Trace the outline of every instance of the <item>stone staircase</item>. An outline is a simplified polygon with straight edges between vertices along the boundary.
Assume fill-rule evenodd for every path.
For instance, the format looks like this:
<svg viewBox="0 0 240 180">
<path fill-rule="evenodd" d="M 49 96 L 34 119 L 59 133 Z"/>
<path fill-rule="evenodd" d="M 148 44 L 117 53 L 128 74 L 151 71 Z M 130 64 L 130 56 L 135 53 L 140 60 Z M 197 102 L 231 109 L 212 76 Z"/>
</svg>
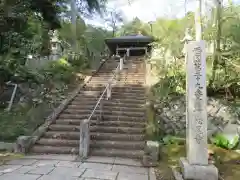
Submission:
<svg viewBox="0 0 240 180">
<path fill-rule="evenodd" d="M 112 96 L 110 100 L 104 100 L 103 116 L 103 120 L 97 121 L 97 113 L 93 115 L 91 120 L 90 133 L 91 138 L 90 147 L 90 155 L 103 156 L 110 156 L 134 158 L 141 159 L 144 153 L 145 140 L 145 90 L 144 86 L 145 82 L 145 68 L 143 60 L 136 59 L 127 61 L 124 67 L 125 67 L 120 76 L 120 80 L 113 85 L 112 90 Z M 104 89 L 106 84 L 111 77 L 113 77 L 113 71 L 116 67 L 118 62 L 109 60 L 103 66 L 100 70 L 59 116 L 55 123 L 51 125 L 48 130 L 40 140 L 32 147 L 31 151 L 32 153 L 55 154 L 78 154 L 80 133 L 79 132 L 79 126 L 82 120 L 88 119 L 100 95 Z"/>
</svg>

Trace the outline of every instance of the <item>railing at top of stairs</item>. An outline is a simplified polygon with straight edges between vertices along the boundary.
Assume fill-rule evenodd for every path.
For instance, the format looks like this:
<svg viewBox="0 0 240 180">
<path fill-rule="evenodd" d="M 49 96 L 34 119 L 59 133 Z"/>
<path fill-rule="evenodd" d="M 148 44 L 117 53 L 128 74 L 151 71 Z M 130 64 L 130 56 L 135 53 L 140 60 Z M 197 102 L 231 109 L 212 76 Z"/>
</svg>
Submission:
<svg viewBox="0 0 240 180">
<path fill-rule="evenodd" d="M 120 72 L 123 68 L 123 58 L 120 58 L 120 61 L 115 69 L 113 77 L 109 80 L 97 102 L 88 119 L 83 120 L 80 125 L 80 135 L 79 150 L 79 154 L 80 158 L 87 158 L 89 153 L 90 143 L 90 125 L 92 117 L 96 114 L 97 111 L 96 111 L 99 107 L 99 114 L 96 115 L 97 119 L 97 122 L 101 121 L 103 118 L 103 107 L 105 95 L 106 95 L 106 100 L 109 100 L 111 97 L 111 92 L 112 84 L 115 79 L 119 81 L 120 79 Z"/>
</svg>

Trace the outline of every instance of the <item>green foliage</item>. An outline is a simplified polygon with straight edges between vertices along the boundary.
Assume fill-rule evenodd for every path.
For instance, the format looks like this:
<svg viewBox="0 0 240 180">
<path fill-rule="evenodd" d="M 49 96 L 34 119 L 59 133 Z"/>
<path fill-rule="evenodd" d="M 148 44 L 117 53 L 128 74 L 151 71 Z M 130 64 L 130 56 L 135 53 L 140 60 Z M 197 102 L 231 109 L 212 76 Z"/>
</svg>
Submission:
<svg viewBox="0 0 240 180">
<path fill-rule="evenodd" d="M 232 149 L 236 147 L 239 143 L 240 138 L 239 135 L 232 136 L 228 137 L 227 135 L 223 134 L 217 134 L 212 140 L 214 144 L 218 146 L 219 147 L 227 149 Z"/>
<path fill-rule="evenodd" d="M 22 81 L 26 83 L 28 81 L 29 85 L 34 84 L 36 89 L 34 89 L 34 95 L 28 103 L 28 106 L 22 108 L 21 107 L 14 107 L 11 113 L 5 112 L 0 112 L 0 121 L 1 119 L 0 128 L 0 140 L 9 141 L 14 141 L 18 136 L 23 135 L 29 135 L 40 125 L 44 122 L 44 118 L 51 112 L 53 106 L 59 103 L 61 100 L 65 98 L 64 93 L 68 88 L 67 85 L 76 80 L 76 70 L 81 67 L 82 64 L 77 64 L 73 65 L 69 62 L 63 58 L 61 60 L 55 61 L 50 62 L 46 67 L 38 72 L 29 70 L 22 66 L 18 66 L 18 68 L 15 72 L 14 78 L 19 82 Z"/>
<path fill-rule="evenodd" d="M 21 135 L 31 135 L 37 127 L 44 123 L 45 118 L 51 111 L 52 106 L 50 103 L 42 102 L 36 106 L 28 107 L 25 108 L 20 111 L 15 110 L 11 112 L 6 112 L 0 111 L 0 121 L 1 119 L 0 128 L 0 141 L 11 142 L 13 142 L 17 140 L 15 139 Z"/>
<path fill-rule="evenodd" d="M 1 14 L 0 17 L 0 37 L 1 41 L 0 48 L 0 75 L 2 75 L 0 81 L 2 83 L 11 80 L 17 72 L 19 81 L 22 81 L 26 75 L 21 78 L 20 77 L 22 67 L 18 67 L 24 65 L 27 54 L 41 55 L 48 56 L 50 53 L 50 30 L 59 29 L 60 27 L 60 37 L 63 41 L 63 43 L 68 44 L 64 49 L 70 49 L 72 48 L 68 45 L 71 44 L 71 33 L 72 27 L 70 22 L 66 19 L 68 18 L 67 7 L 71 1 L 63 0 L 51 0 L 53 1 L 46 0 L 38 1 L 24 0 L 20 1 L 14 0 L 9 1 L 3 1 L 0 5 Z M 79 52 L 85 55 L 86 49 L 90 49 L 85 45 L 88 38 L 85 34 L 86 26 L 84 20 L 78 17 L 76 27 L 78 34 L 77 38 L 79 47 L 78 46 Z M 106 2 L 105 0 L 82 0 L 80 4 L 78 0 L 78 8 L 84 7 L 84 12 L 99 12 Z M 89 36 L 95 37 L 99 37 L 97 33 L 92 36 L 92 34 Z M 103 42 L 98 46 L 102 48 L 103 47 Z M 6 59 L 5 56 L 9 56 Z"/>
<path fill-rule="evenodd" d="M 151 34 L 150 30 L 149 25 L 146 24 L 142 22 L 139 18 L 136 18 L 134 19 L 130 22 L 123 25 L 119 30 L 117 34 L 119 36 L 129 35 L 138 34 L 140 31 L 142 35 L 149 35 Z"/>
<path fill-rule="evenodd" d="M 47 79 L 51 81 L 58 82 L 70 83 L 74 78 L 75 74 L 75 71 L 73 67 L 69 62 L 64 59 L 61 59 L 57 61 L 53 61 L 49 63 L 47 67 L 41 70 L 41 72 L 44 76 L 46 80 Z"/>
<path fill-rule="evenodd" d="M 162 139 L 164 145 L 165 145 L 176 144 L 174 145 L 184 144 L 185 143 L 185 139 L 179 138 L 174 136 L 168 135 L 166 136 Z"/>
<path fill-rule="evenodd" d="M 183 67 L 184 63 L 183 60 L 179 60 L 183 62 L 181 62 L 173 63 L 166 66 L 164 67 L 166 68 L 161 69 L 159 73 L 160 79 L 158 83 L 154 85 L 153 90 L 155 95 L 159 96 L 160 97 L 166 97 L 170 95 L 180 95 L 185 93 L 185 82 L 186 74 Z"/>
</svg>

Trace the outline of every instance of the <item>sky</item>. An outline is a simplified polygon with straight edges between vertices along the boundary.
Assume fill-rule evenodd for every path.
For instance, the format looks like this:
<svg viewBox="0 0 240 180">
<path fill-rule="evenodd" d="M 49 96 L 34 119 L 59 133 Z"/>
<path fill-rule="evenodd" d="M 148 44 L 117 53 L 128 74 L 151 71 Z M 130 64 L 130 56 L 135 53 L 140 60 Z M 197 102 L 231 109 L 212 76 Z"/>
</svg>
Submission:
<svg viewBox="0 0 240 180">
<path fill-rule="evenodd" d="M 108 5 L 107 3 L 107 8 L 120 10 L 124 15 L 124 17 L 126 21 L 130 21 L 134 18 L 137 17 L 143 21 L 148 22 L 156 20 L 156 18 L 161 17 L 172 17 L 179 18 L 184 16 L 185 15 L 185 11 L 194 11 L 196 8 L 196 1 L 198 0 L 186 0 L 187 2 L 185 7 L 185 0 L 109 0 Z M 107 28 L 107 24 L 102 21 L 101 19 L 96 18 L 92 20 L 86 20 L 87 23 Z M 203 9 L 207 11 L 204 6 L 207 2 L 209 8 L 209 6 L 213 0 L 202 0 L 203 2 Z M 232 0 L 235 2 L 239 2 L 240 0 Z M 229 0 L 223 0 L 225 3 Z M 131 2 L 129 5 L 129 1 Z"/>
</svg>

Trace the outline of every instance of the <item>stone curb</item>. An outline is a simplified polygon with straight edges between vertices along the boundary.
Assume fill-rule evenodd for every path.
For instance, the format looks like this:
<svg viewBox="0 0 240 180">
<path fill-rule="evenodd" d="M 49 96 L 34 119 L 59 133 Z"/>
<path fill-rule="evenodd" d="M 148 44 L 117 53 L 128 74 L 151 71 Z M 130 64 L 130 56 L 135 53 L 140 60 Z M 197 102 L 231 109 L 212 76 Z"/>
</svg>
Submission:
<svg viewBox="0 0 240 180">
<path fill-rule="evenodd" d="M 175 168 L 171 168 L 173 176 L 175 180 L 184 180 L 180 172 L 178 172 Z"/>
<path fill-rule="evenodd" d="M 102 62 L 101 60 L 99 67 L 93 72 L 91 76 L 87 76 L 84 80 L 84 82 L 77 87 L 67 98 L 68 99 L 63 100 L 58 107 L 54 109 L 52 113 L 48 116 L 43 124 L 35 130 L 31 136 L 19 136 L 15 144 L 14 150 L 16 151 L 14 152 L 26 153 L 28 153 L 27 152 L 31 146 L 35 144 L 47 130 L 50 125 L 55 122 L 60 113 L 66 108 L 77 95 L 83 87 L 85 87 L 87 83 L 91 80 L 93 76 L 97 74 L 106 61 L 107 60 L 103 60 Z"/>
<path fill-rule="evenodd" d="M 8 151 L 12 152 L 14 149 L 15 144 L 13 143 L 2 142 L 1 140 L 0 145 L 0 151 Z"/>
<path fill-rule="evenodd" d="M 149 171 L 149 180 L 156 180 L 156 176 L 154 168 L 150 168 Z"/>
</svg>

